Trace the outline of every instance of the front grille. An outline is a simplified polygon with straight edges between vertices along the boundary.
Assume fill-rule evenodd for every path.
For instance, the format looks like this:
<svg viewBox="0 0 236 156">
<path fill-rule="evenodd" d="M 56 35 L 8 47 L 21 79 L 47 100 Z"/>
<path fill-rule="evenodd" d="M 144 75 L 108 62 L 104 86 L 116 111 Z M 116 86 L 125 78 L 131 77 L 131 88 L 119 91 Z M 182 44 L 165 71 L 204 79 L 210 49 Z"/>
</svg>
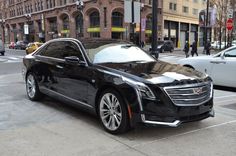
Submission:
<svg viewBox="0 0 236 156">
<path fill-rule="evenodd" d="M 205 83 L 201 83 L 185 85 L 169 87 L 165 87 L 164 89 L 167 94 L 174 104 L 178 106 L 197 106 L 202 104 L 210 100 L 212 96 L 212 84 L 211 82 L 207 82 Z"/>
</svg>

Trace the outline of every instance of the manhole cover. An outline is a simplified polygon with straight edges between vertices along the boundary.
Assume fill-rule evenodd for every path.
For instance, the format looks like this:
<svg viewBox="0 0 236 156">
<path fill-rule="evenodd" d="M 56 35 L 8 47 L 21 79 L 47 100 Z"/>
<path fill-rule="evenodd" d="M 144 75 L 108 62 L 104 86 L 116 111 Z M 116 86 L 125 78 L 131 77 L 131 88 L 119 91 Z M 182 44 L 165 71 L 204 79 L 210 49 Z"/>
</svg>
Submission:
<svg viewBox="0 0 236 156">
<path fill-rule="evenodd" d="M 232 103 L 234 104 L 230 104 L 222 106 L 223 107 L 231 109 L 236 110 L 236 103 Z"/>
</svg>

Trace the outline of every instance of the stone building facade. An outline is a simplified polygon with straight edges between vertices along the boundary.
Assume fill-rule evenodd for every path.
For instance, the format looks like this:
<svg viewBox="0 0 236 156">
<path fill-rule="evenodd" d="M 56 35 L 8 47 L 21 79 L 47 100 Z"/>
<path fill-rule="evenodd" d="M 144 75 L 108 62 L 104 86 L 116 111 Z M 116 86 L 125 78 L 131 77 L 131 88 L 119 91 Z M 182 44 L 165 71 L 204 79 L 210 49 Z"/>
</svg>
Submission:
<svg viewBox="0 0 236 156">
<path fill-rule="evenodd" d="M 4 38 L 5 43 L 13 42 L 21 40 L 26 40 L 30 42 L 37 41 L 47 41 L 51 39 L 60 37 L 85 38 L 91 37 L 123 39 L 124 40 L 130 40 L 132 32 L 131 28 L 135 27 L 134 31 L 136 39 L 140 37 L 140 33 L 139 24 L 134 24 L 137 26 L 132 26 L 132 24 L 124 22 L 124 0 L 83 0 L 84 4 L 82 11 L 77 8 L 76 0 L 0 0 L 0 19 L 3 19 L 1 25 L 2 25 L 1 34 L 2 38 Z M 141 10 L 141 22 L 142 18 L 146 22 L 142 24 L 145 29 L 141 28 L 141 39 L 147 42 L 150 40 L 151 34 L 152 9 L 151 0 L 141 0 L 142 5 Z M 162 37 L 162 20 L 163 22 L 162 12 L 163 0 L 159 0 L 158 15 L 158 35 Z"/>
<path fill-rule="evenodd" d="M 203 37 L 203 33 L 200 29 L 199 24 L 199 12 L 202 10 L 206 9 L 206 0 L 164 0 L 163 5 L 163 38 L 166 39 L 172 40 L 175 44 L 177 46 L 181 48 L 183 48 L 186 41 L 188 41 L 191 43 L 195 40 L 201 42 Z"/>
</svg>

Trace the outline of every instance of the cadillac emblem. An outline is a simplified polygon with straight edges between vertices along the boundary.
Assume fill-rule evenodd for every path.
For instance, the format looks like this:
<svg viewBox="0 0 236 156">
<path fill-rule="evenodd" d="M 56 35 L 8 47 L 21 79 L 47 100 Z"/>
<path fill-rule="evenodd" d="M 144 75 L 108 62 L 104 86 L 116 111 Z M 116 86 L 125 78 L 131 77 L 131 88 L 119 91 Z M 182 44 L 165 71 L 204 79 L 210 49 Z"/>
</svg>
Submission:
<svg viewBox="0 0 236 156">
<path fill-rule="evenodd" d="M 198 87 L 200 88 L 194 88 L 193 91 L 194 94 L 201 94 L 203 92 L 202 87 Z"/>
</svg>

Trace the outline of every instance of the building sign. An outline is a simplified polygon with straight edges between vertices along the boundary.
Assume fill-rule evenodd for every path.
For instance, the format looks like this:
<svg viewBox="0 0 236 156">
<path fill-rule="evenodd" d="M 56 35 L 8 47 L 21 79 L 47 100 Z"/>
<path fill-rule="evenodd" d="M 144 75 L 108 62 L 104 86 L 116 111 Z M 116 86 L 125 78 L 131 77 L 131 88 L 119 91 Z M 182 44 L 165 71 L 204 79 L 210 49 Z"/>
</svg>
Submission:
<svg viewBox="0 0 236 156">
<path fill-rule="evenodd" d="M 27 35 L 29 34 L 29 26 L 30 25 L 26 24 L 24 26 L 24 34 Z"/>
<path fill-rule="evenodd" d="M 140 15 L 141 3 L 139 2 L 129 0 L 125 0 L 124 3 L 124 21 L 127 23 L 140 23 Z"/>
</svg>

